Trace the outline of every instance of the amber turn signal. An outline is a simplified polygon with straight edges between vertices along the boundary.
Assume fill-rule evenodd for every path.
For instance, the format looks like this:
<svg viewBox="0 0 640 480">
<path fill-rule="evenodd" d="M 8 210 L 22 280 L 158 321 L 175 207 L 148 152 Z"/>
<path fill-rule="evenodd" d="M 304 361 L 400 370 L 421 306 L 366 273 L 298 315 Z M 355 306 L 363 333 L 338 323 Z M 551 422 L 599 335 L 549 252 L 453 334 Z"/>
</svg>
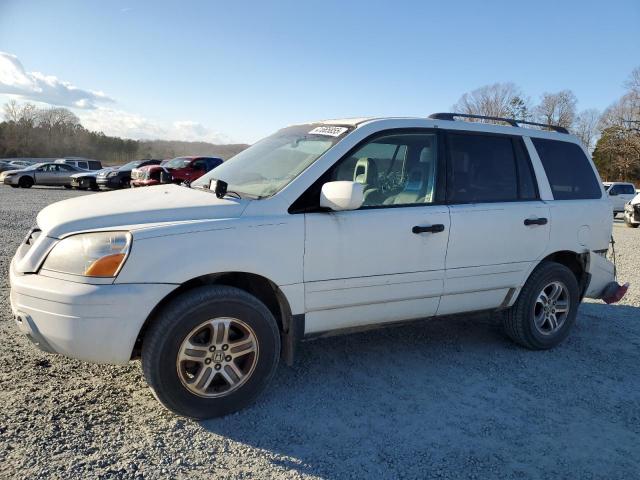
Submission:
<svg viewBox="0 0 640 480">
<path fill-rule="evenodd" d="M 117 254 L 107 255 L 96 260 L 87 268 L 84 274 L 87 276 L 98 277 L 113 277 L 117 274 L 118 270 L 125 258 L 125 253 L 119 253 Z"/>
</svg>

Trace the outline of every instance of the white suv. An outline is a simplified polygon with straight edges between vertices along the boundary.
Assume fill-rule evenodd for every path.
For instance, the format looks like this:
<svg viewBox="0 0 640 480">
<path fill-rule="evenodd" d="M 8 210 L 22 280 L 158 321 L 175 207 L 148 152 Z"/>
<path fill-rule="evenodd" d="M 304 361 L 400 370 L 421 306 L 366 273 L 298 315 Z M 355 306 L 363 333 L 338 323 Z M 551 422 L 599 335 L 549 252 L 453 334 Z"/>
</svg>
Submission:
<svg viewBox="0 0 640 480">
<path fill-rule="evenodd" d="M 633 199 L 636 195 L 635 185 L 630 183 L 618 182 L 604 182 L 605 191 L 608 196 L 613 209 L 614 216 L 625 211 L 625 205 Z"/>
<path fill-rule="evenodd" d="M 100 194 L 63 201 L 44 208 L 11 264 L 11 303 L 18 327 L 43 350 L 93 362 L 122 364 L 141 356 L 144 376 L 160 401 L 175 413 L 198 418 L 223 415 L 246 406 L 267 386 L 280 357 L 290 363 L 301 339 L 408 320 L 480 311 L 501 312 L 508 336 L 529 349 L 547 349 L 560 343 L 570 332 L 582 297 L 619 299 L 626 289 L 615 282 L 613 265 L 605 258 L 612 231 L 611 208 L 592 162 L 578 140 L 561 129 L 547 131 L 505 126 L 455 120 L 458 114 L 436 114 L 427 119 L 400 118 L 335 120 L 287 127 L 252 146 L 188 186 L 167 185 Z"/>
</svg>

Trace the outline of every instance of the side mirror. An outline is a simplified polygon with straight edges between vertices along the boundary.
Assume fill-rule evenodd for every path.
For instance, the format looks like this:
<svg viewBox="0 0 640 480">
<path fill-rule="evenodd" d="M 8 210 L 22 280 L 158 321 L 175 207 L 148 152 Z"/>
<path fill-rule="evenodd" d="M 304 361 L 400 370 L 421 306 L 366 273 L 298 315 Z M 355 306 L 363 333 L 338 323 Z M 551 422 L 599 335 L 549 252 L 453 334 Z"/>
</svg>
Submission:
<svg viewBox="0 0 640 480">
<path fill-rule="evenodd" d="M 618 196 L 618 193 L 614 191 L 609 191 L 609 196 Z"/>
<path fill-rule="evenodd" d="M 172 175 L 168 172 L 165 170 L 161 170 L 160 175 L 160 182 L 161 184 L 165 184 L 172 183 Z"/>
<path fill-rule="evenodd" d="M 364 199 L 364 188 L 362 184 L 350 181 L 336 181 L 325 183 L 322 187 L 320 197 L 320 206 L 335 211 L 339 211 L 356 210 L 362 206 Z"/>
</svg>

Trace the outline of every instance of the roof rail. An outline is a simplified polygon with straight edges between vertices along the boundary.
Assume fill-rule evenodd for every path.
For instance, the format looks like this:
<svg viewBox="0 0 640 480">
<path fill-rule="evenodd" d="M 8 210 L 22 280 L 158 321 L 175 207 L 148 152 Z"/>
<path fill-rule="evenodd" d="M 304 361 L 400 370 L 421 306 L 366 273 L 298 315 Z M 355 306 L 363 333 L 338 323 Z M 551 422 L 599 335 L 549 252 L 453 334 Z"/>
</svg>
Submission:
<svg viewBox="0 0 640 480">
<path fill-rule="evenodd" d="M 564 127 L 560 126 L 527 121 L 508 118 L 496 117 L 472 114 L 454 113 L 436 113 L 429 115 L 429 118 L 434 119 L 454 121 L 456 117 L 488 120 L 505 122 L 514 127 L 518 127 L 521 125 L 531 125 L 550 129 L 560 133 L 569 134 L 568 130 Z"/>
</svg>

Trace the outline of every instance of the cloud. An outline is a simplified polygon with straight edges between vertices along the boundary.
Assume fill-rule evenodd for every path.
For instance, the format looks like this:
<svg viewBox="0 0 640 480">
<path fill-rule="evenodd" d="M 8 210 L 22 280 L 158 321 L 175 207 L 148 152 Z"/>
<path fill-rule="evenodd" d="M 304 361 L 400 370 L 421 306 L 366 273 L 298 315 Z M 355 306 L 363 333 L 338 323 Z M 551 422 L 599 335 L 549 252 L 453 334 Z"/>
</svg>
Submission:
<svg viewBox="0 0 640 480">
<path fill-rule="evenodd" d="M 26 99 L 60 106 L 71 107 L 79 109 L 96 109 L 98 104 L 113 103 L 114 100 L 101 91 L 85 90 L 77 87 L 68 82 L 63 81 L 54 76 L 43 74 L 39 72 L 26 72 L 20 60 L 14 55 L 4 52 L 0 52 L 0 94 L 15 95 Z"/>
<path fill-rule="evenodd" d="M 80 119 L 83 126 L 90 130 L 101 131 L 108 135 L 136 139 L 159 139 L 193 141 L 204 141 L 214 143 L 232 143 L 231 138 L 197 122 L 186 120 L 163 122 L 150 119 L 138 114 L 111 107 L 105 105 L 117 103 L 113 99 L 100 91 L 79 89 L 70 83 L 62 81 L 54 76 L 48 76 L 38 72 L 26 72 L 17 56 L 0 51 L 0 95 L 18 96 L 26 100 L 52 105 L 72 108 Z"/>
<path fill-rule="evenodd" d="M 231 139 L 227 136 L 197 122 L 187 120 L 175 122 L 168 124 L 149 119 L 137 114 L 110 108 L 100 107 L 95 109 L 77 113 L 82 123 L 87 129 L 101 131 L 108 135 L 139 139 L 161 139 L 191 141 L 204 141 L 214 143 L 232 143 Z"/>
</svg>

